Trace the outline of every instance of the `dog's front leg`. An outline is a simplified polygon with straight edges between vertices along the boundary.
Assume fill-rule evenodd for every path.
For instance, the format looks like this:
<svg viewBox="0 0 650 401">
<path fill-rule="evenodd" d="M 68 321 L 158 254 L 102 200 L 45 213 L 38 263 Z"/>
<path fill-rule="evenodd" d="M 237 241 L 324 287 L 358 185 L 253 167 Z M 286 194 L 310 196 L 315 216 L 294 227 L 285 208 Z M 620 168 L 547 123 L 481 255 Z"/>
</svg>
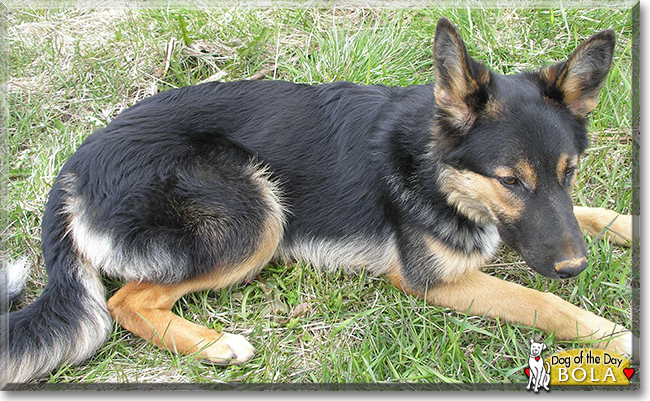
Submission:
<svg viewBox="0 0 650 401">
<path fill-rule="evenodd" d="M 553 294 L 536 291 L 475 270 L 462 275 L 452 282 L 439 284 L 427 290 L 410 287 L 399 270 L 387 274 L 392 283 L 409 293 L 426 299 L 430 303 L 462 312 L 500 318 L 510 322 L 540 329 L 548 333 L 554 332 L 557 340 L 570 340 L 577 339 L 590 342 L 593 346 L 607 349 L 628 356 L 632 353 L 632 334 L 624 328 L 594 314 L 579 308 Z"/>
<path fill-rule="evenodd" d="M 618 245 L 628 246 L 631 242 L 633 237 L 633 231 L 632 222 L 633 216 L 629 215 L 622 215 L 608 209 L 574 206 L 574 213 L 581 229 L 593 237 L 602 235 L 607 239 Z"/>
<path fill-rule="evenodd" d="M 535 378 L 535 382 L 533 390 L 536 394 L 539 390 L 540 384 L 542 380 L 542 373 L 543 375 L 542 369 L 537 368 Z"/>
<path fill-rule="evenodd" d="M 533 369 L 532 369 L 529 364 L 529 379 L 528 383 L 526 387 L 527 390 L 530 390 L 533 383 L 534 378 L 534 374 Z"/>
</svg>

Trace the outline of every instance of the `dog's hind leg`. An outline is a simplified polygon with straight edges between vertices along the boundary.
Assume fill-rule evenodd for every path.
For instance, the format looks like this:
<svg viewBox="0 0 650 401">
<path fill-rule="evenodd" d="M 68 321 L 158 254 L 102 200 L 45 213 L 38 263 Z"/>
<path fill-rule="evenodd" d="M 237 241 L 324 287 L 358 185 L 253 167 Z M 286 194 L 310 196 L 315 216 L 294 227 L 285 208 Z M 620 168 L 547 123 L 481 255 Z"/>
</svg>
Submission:
<svg viewBox="0 0 650 401">
<path fill-rule="evenodd" d="M 542 385 L 546 391 L 550 391 L 548 386 L 550 383 L 550 371 L 551 373 L 550 364 L 546 361 L 544 361 L 544 365 L 547 369 L 542 368 L 543 372 L 543 376 Z"/>
<path fill-rule="evenodd" d="M 228 286 L 258 272 L 270 259 L 277 244 L 277 239 L 270 238 L 263 248 L 238 266 L 228 267 L 229 273 L 217 271 L 175 284 L 157 284 L 142 282 L 129 282 L 118 291 L 108 302 L 110 313 L 122 327 L 160 347 L 179 354 L 195 354 L 199 359 L 219 364 L 240 364 L 251 358 L 255 350 L 244 337 L 215 331 L 188 321 L 172 313 L 171 308 L 178 299 L 185 294 L 196 291 L 221 288 Z"/>
<path fill-rule="evenodd" d="M 248 278 L 260 271 L 272 257 L 282 237 L 283 224 L 279 215 L 268 219 L 257 243 L 256 250 L 242 261 L 229 266 L 217 268 L 212 271 L 187 280 L 169 284 L 132 281 L 123 286 L 108 302 L 110 314 L 122 327 L 164 349 L 181 354 L 196 354 L 199 359 L 220 364 L 240 364 L 252 357 L 254 349 L 244 337 L 215 331 L 188 321 L 173 314 L 171 308 L 180 297 L 188 293 L 202 290 L 223 288 Z"/>
<path fill-rule="evenodd" d="M 628 246 L 633 239 L 632 215 L 622 215 L 610 210 L 602 208 L 595 208 L 575 206 L 574 213 L 582 230 L 594 237 L 602 235 L 607 239 L 618 245 Z"/>
<path fill-rule="evenodd" d="M 264 168 L 252 161 L 242 162 L 240 157 L 217 154 L 207 161 L 199 159 L 177 169 L 176 178 L 165 185 L 165 191 L 157 191 L 146 197 L 150 202 L 126 210 L 129 214 L 132 226 L 138 227 L 122 236 L 127 238 L 131 231 L 135 231 L 133 238 L 121 245 L 122 253 L 111 261 L 122 262 L 127 266 L 105 269 L 129 281 L 108 302 L 110 314 L 122 327 L 164 349 L 181 354 L 195 354 L 199 359 L 220 364 L 237 364 L 245 362 L 253 355 L 253 347 L 241 336 L 218 332 L 190 322 L 172 313 L 173 304 L 184 294 L 197 291 L 223 288 L 252 277 L 260 271 L 273 256 L 284 234 L 284 208 L 280 201 L 277 187 L 270 179 Z"/>
<path fill-rule="evenodd" d="M 500 279 L 478 271 L 471 271 L 452 282 L 439 284 L 425 291 L 409 287 L 399 272 L 387 274 L 392 283 L 409 293 L 426 299 L 431 304 L 450 308 L 460 312 L 501 318 L 509 322 L 537 328 L 549 333 L 554 332 L 557 340 L 577 340 L 588 341 L 597 347 L 603 348 L 629 356 L 632 352 L 632 334 L 624 328 L 594 314 L 579 308 L 553 294 L 544 293 L 509 282 Z"/>
</svg>

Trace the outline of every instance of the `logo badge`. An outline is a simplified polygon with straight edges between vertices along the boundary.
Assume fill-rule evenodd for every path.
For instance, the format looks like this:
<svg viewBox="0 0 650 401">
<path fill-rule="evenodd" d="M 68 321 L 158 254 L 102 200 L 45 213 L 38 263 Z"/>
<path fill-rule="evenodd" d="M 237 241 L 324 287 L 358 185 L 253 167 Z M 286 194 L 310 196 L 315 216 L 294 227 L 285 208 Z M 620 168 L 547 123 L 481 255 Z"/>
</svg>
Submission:
<svg viewBox="0 0 650 401">
<path fill-rule="evenodd" d="M 549 385 L 551 380 L 550 373 L 550 367 L 549 363 L 541 358 L 542 352 L 548 348 L 544 342 L 537 342 L 531 338 L 530 343 L 530 350 L 529 352 L 528 367 L 524 370 L 529 379 L 526 389 L 529 391 L 531 390 L 537 393 L 540 387 L 547 391 L 549 391 Z"/>
<path fill-rule="evenodd" d="M 586 385 L 590 386 L 605 385 L 629 385 L 631 379 L 635 373 L 635 369 L 630 367 L 630 361 L 622 356 L 608 350 L 584 348 L 562 351 L 543 358 L 542 353 L 548 348 L 544 342 L 531 339 L 528 364 L 524 371 L 528 379 L 527 390 L 537 393 L 541 388 L 549 392 L 549 386 L 560 385 Z"/>
<path fill-rule="evenodd" d="M 551 385 L 630 385 L 629 381 L 634 373 L 634 369 L 629 367 L 630 361 L 622 356 L 610 351 L 599 349 L 573 349 L 548 356 L 546 360 L 550 362 Z"/>
</svg>

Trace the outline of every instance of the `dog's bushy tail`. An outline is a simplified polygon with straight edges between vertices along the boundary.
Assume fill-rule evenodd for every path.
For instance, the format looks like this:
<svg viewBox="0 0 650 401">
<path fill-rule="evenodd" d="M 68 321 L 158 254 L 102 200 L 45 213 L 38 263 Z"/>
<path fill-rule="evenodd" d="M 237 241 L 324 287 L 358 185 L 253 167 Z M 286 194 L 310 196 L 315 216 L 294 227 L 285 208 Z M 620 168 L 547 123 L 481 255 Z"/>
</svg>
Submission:
<svg viewBox="0 0 650 401">
<path fill-rule="evenodd" d="M 29 268 L 26 257 L 15 261 L 4 260 L 2 266 L 2 270 L 0 270 L 0 314 L 4 314 L 8 309 L 10 304 L 20 298 L 29 273 Z"/>
<path fill-rule="evenodd" d="M 111 330 L 112 324 L 105 297 L 105 291 L 98 271 L 84 262 L 75 251 L 73 241 L 67 233 L 65 214 L 61 212 L 62 198 L 53 188 L 43 219 L 43 248 L 48 277 L 48 283 L 40 297 L 34 302 L 23 309 L 0 316 L 0 388 L 9 383 L 20 383 L 41 375 L 65 363 L 75 364 L 89 357 L 103 344 Z M 4 272 L 7 277 L 11 277 L 11 272 Z M 12 289 L 12 297 L 16 291 Z"/>
</svg>

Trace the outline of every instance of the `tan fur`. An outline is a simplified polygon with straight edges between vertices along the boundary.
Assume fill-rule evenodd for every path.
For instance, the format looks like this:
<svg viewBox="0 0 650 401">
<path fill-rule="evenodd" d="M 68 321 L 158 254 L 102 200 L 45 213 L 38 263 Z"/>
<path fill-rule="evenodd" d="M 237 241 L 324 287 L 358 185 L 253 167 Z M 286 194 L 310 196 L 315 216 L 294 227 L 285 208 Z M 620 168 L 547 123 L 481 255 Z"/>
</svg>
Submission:
<svg viewBox="0 0 650 401">
<path fill-rule="evenodd" d="M 550 66 L 552 67 L 542 69 L 540 76 L 542 80 L 549 83 L 553 83 L 557 81 L 558 75 L 559 70 L 555 67 L 557 66 Z"/>
<path fill-rule="evenodd" d="M 500 318 L 509 322 L 540 329 L 549 333 L 554 332 L 557 340 L 595 340 L 594 346 L 629 355 L 632 347 L 632 336 L 630 332 L 615 324 L 590 312 L 581 309 L 550 293 L 544 293 L 496 278 L 478 271 L 470 271 L 450 283 L 443 283 L 428 289 L 426 293 L 410 290 L 398 270 L 386 275 L 394 285 L 408 293 L 425 299 L 432 304 L 453 309 L 459 312 Z"/>
<path fill-rule="evenodd" d="M 189 354 L 196 353 L 199 358 L 218 363 L 243 362 L 252 355 L 239 355 L 227 344 L 219 341 L 223 334 L 188 321 L 177 316 L 171 312 L 172 305 L 182 296 L 188 293 L 208 289 L 222 288 L 239 281 L 258 269 L 259 265 L 252 264 L 248 266 L 239 266 L 239 270 L 236 274 L 222 275 L 215 273 L 172 285 L 156 284 L 141 282 L 129 282 L 118 291 L 108 302 L 111 315 L 122 327 L 161 348 L 180 354 Z"/>
<path fill-rule="evenodd" d="M 490 75 L 488 70 L 481 70 L 475 80 L 470 73 L 462 39 L 454 32 L 454 39 L 457 45 L 450 52 L 457 53 L 450 56 L 456 62 L 444 66 L 450 78 L 450 82 L 443 82 L 437 79 L 434 91 L 437 105 L 451 115 L 453 120 L 458 127 L 469 127 L 474 122 L 476 115 L 470 108 L 466 101 L 467 96 L 475 92 L 479 89 L 479 83 L 486 85 L 489 83 Z"/>
<path fill-rule="evenodd" d="M 476 117 L 472 112 L 467 104 L 464 100 L 464 97 L 458 98 L 459 94 L 456 88 L 452 94 L 447 89 L 436 87 L 435 92 L 436 101 L 439 107 L 451 115 L 455 125 L 458 127 L 468 127 L 472 125 Z"/>
<path fill-rule="evenodd" d="M 501 117 L 501 115 L 505 113 L 506 106 L 492 97 L 487 101 L 483 110 L 484 114 L 487 116 L 497 119 Z"/>
<path fill-rule="evenodd" d="M 488 69 L 487 68 L 485 69 L 481 69 L 478 76 L 476 77 L 476 81 L 481 84 L 487 86 L 490 82 L 490 73 Z M 468 73 L 469 75 L 469 70 Z"/>
<path fill-rule="evenodd" d="M 469 254 L 465 252 L 451 248 L 440 241 L 430 236 L 425 235 L 425 241 L 436 261 L 436 273 L 440 275 L 440 280 L 452 282 L 469 271 L 477 269 L 483 264 L 489 255 L 483 255 L 478 252 Z"/>
<path fill-rule="evenodd" d="M 535 190 L 537 186 L 538 180 L 538 176 L 535 170 L 527 160 L 521 160 L 516 163 L 516 168 L 518 172 L 518 176 L 525 184 L 530 190 Z"/>
<path fill-rule="evenodd" d="M 561 185 L 565 185 L 566 176 L 566 172 L 568 168 L 574 167 L 578 167 L 578 156 L 574 156 L 572 157 L 565 153 L 564 153 L 558 158 L 558 162 L 556 168 L 556 174 L 557 180 Z M 570 186 L 574 185 L 576 175 L 574 172 Z"/>
<path fill-rule="evenodd" d="M 598 96 L 600 89 L 594 90 L 595 95 L 586 96 L 582 88 L 583 83 L 587 77 L 588 71 L 581 71 L 577 68 L 580 64 L 581 59 L 588 46 L 588 42 L 579 47 L 573 54 L 568 61 L 567 67 L 563 75 L 562 83 L 560 86 L 564 96 L 564 101 L 575 114 L 582 116 L 586 116 L 597 106 Z"/>
<path fill-rule="evenodd" d="M 537 186 L 538 177 L 537 173 L 527 160 L 519 160 L 515 165 L 515 169 L 503 166 L 497 167 L 495 170 L 495 175 L 500 178 L 511 177 L 519 179 L 529 190 L 533 191 Z"/>
<path fill-rule="evenodd" d="M 585 117 L 596 108 L 598 101 L 598 97 L 588 97 L 583 95 L 580 87 L 582 84 L 582 80 L 577 78 L 573 78 L 568 80 L 563 86 L 562 89 L 564 96 L 564 101 L 575 114 L 580 116 Z"/>
<path fill-rule="evenodd" d="M 613 211 L 602 208 L 594 208 L 575 206 L 574 213 L 582 230 L 586 231 L 589 235 L 595 237 L 602 234 L 605 238 L 619 245 L 629 246 L 633 238 L 632 219 L 632 215 L 621 215 Z"/>
<path fill-rule="evenodd" d="M 443 193 L 447 194 L 447 199 L 450 204 L 456 207 L 458 211 L 474 221 L 484 224 L 498 221 L 499 217 L 514 221 L 519 219 L 524 207 L 523 202 L 506 189 L 497 179 L 488 177 L 466 170 L 461 171 L 448 167 L 441 174 L 438 182 Z"/>
<path fill-rule="evenodd" d="M 462 50 L 463 48 L 462 39 L 455 35 L 454 38 L 457 43 L 454 51 L 459 53 L 455 56 L 451 57 L 458 57 L 456 62 L 448 66 L 447 71 L 451 77 L 451 82 L 447 82 L 444 88 L 447 92 L 448 96 L 458 101 L 464 101 L 466 96 L 478 89 L 478 85 L 472 77 L 468 69 L 465 54 Z M 436 85 L 436 89 L 443 88 L 441 85 Z"/>
<path fill-rule="evenodd" d="M 554 268 L 556 271 L 561 272 L 562 270 L 581 265 L 587 261 L 587 257 L 583 257 L 579 258 L 574 258 L 555 263 Z"/>
<path fill-rule="evenodd" d="M 590 65 L 582 59 L 589 51 L 591 47 L 597 44 L 597 41 L 587 41 L 577 48 L 567 61 L 566 67 L 559 74 L 561 64 L 557 64 L 542 70 L 539 77 L 550 84 L 553 84 L 560 89 L 563 95 L 563 101 L 574 114 L 580 117 L 585 117 L 594 110 L 598 102 L 598 95 L 604 82 L 604 80 L 598 88 L 590 88 L 587 94 L 583 88 L 583 83 L 590 78 L 591 70 L 583 64 Z"/>
<path fill-rule="evenodd" d="M 495 168 L 495 175 L 499 177 L 503 177 L 516 176 L 517 174 L 514 170 L 508 167 L 502 166 Z"/>
</svg>

